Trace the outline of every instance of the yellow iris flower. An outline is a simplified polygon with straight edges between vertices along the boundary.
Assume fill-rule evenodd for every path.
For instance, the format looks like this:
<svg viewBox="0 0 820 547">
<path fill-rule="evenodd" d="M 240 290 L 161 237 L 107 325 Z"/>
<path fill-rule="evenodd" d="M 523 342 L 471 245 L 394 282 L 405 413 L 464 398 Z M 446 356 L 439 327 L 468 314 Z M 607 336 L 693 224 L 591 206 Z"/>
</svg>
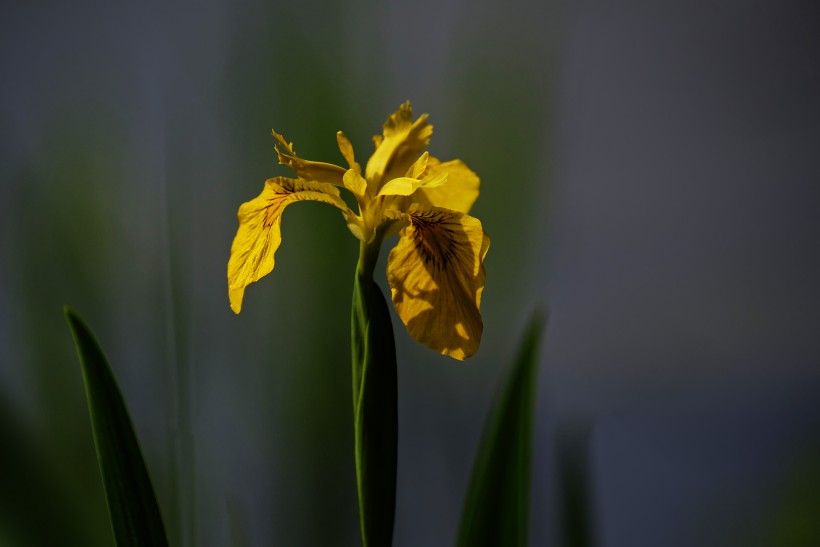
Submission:
<svg viewBox="0 0 820 547">
<path fill-rule="evenodd" d="M 293 168 L 298 178 L 277 177 L 267 180 L 261 194 L 238 209 L 239 228 L 232 245 L 228 268 L 229 301 L 233 312 L 240 313 L 245 288 L 273 270 L 275 253 L 281 242 L 280 226 L 283 211 L 291 202 L 317 200 L 334 206 L 342 211 L 350 231 L 361 241 L 360 273 L 371 275 L 382 240 L 399 232 L 399 240 L 388 256 L 387 275 L 396 311 L 414 339 L 438 352 L 463 361 L 478 350 L 483 327 L 480 311 L 480 301 L 485 282 L 484 260 L 490 242 L 479 220 L 467 214 L 479 195 L 479 177 L 460 160 L 442 162 L 425 152 L 433 132 L 425 114 L 413 121 L 409 100 L 386 120 L 382 134 L 374 137 L 375 151 L 367 162 L 364 174 L 355 159 L 352 145 L 342 132 L 337 133 L 338 145 L 348 167 L 302 159 L 282 136 L 274 131 L 279 162 Z M 358 214 L 350 209 L 340 195 L 340 187 L 352 193 L 358 204 Z"/>
</svg>

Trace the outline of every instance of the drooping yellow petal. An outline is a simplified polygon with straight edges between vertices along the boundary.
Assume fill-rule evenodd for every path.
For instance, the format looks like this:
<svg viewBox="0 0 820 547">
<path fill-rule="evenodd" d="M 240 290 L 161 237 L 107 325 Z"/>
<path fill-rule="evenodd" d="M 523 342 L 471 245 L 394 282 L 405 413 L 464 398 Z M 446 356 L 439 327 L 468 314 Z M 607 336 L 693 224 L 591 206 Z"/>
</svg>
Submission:
<svg viewBox="0 0 820 547">
<path fill-rule="evenodd" d="M 478 197 L 480 180 L 476 173 L 471 170 L 459 159 L 441 163 L 437 158 L 430 156 L 428 163 L 428 177 L 433 177 L 445 172 L 448 176 L 445 184 L 435 187 L 426 186 L 420 189 L 408 199 L 413 202 L 435 207 L 440 207 L 457 211 L 464 213 L 468 213 Z M 405 206 L 410 206 L 408 201 Z"/>
<path fill-rule="evenodd" d="M 292 168 L 300 179 L 319 182 L 339 186 L 343 186 L 343 177 L 346 170 L 342 167 L 337 165 L 328 163 L 311 161 L 300 158 L 295 152 L 293 148 L 293 144 L 286 141 L 282 135 L 273 130 L 273 135 L 285 152 L 275 145 L 279 163 L 286 165 Z"/>
<path fill-rule="evenodd" d="M 232 310 L 238 314 L 241 309 L 245 287 L 271 272 L 274 267 L 274 254 L 281 242 L 281 217 L 286 206 L 296 201 L 313 200 L 328 203 L 340 209 L 349 217 L 353 214 L 339 195 L 338 189 L 334 186 L 323 183 L 278 177 L 267 180 L 261 194 L 252 200 L 241 205 L 238 213 L 239 227 L 231 248 L 231 254 L 228 265 L 228 273 L 229 299 Z"/>
<path fill-rule="evenodd" d="M 366 178 L 372 194 L 377 194 L 383 182 L 387 182 L 383 175 L 389 171 L 396 173 L 389 178 L 394 178 L 405 174 L 408 168 L 429 143 L 432 135 L 432 126 L 426 121 L 427 115 L 423 114 L 416 120 L 412 121 L 412 108 L 408 100 L 393 114 L 388 118 L 383 127 L 383 138 L 375 137 L 376 149 L 366 165 Z"/>
<path fill-rule="evenodd" d="M 489 245 L 489 238 L 485 235 L 479 220 L 462 213 L 446 209 L 413 205 L 406 213 L 390 212 L 385 214 L 400 216 L 406 224 L 398 243 L 389 255 L 387 273 L 395 309 L 413 338 L 435 351 L 462 360 L 474 354 L 478 350 L 483 328 L 480 312 L 480 303 L 485 281 L 484 259 Z"/>
</svg>

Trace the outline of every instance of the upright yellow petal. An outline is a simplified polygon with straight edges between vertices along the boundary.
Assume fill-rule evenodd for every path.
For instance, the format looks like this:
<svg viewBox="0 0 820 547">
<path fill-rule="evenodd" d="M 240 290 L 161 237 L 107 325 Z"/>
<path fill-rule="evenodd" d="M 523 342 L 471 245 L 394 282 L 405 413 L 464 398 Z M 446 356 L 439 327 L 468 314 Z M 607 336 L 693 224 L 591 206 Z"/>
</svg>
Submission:
<svg viewBox="0 0 820 547">
<path fill-rule="evenodd" d="M 356 174 L 361 172 L 359 164 L 355 161 L 355 157 L 353 147 L 348 138 L 344 135 L 342 131 L 337 131 L 337 143 L 341 153 L 347 162 L 350 169 L 356 170 Z"/>
<path fill-rule="evenodd" d="M 376 149 L 366 165 L 366 177 L 370 189 L 373 194 L 377 194 L 383 182 L 392 178 L 403 176 L 416 159 L 421 151 L 428 146 L 432 135 L 432 126 L 426 121 L 427 115 L 423 114 L 416 120 L 412 121 L 412 108 L 408 100 L 393 114 L 388 118 L 383 127 L 383 138 L 375 137 Z M 391 172 L 389 177 L 384 177 L 387 172 Z"/>
<path fill-rule="evenodd" d="M 228 273 L 229 299 L 232 310 L 238 314 L 241 309 L 245 287 L 271 272 L 274 267 L 274 254 L 281 242 L 281 217 L 286 206 L 296 201 L 313 200 L 324 202 L 335 206 L 343 211 L 347 216 L 353 215 L 341 197 L 337 188 L 324 183 L 278 177 L 267 180 L 261 194 L 256 198 L 241 205 L 238 213 L 239 227 L 231 248 L 231 254 L 228 265 Z"/>
<path fill-rule="evenodd" d="M 408 177 L 418 179 L 422 179 L 426 176 L 428 169 L 428 163 L 430 159 L 430 155 L 429 152 L 425 151 L 419 157 L 409 168 L 405 176 Z"/>
<path fill-rule="evenodd" d="M 291 167 L 296 173 L 299 178 L 304 180 L 315 181 L 338 186 L 343 186 L 343 179 L 346 169 L 338 165 L 322 162 L 318 162 L 302 159 L 295 152 L 293 148 L 293 143 L 288 143 L 282 135 L 273 130 L 272 134 L 279 144 L 275 149 L 277 153 L 279 163 Z M 285 151 L 280 150 L 280 145 Z"/>
<path fill-rule="evenodd" d="M 365 179 L 354 169 L 352 168 L 347 171 L 343 177 L 343 186 L 356 196 L 362 198 L 364 197 L 367 190 L 367 185 Z"/>
<path fill-rule="evenodd" d="M 474 354 L 479 346 L 483 328 L 480 312 L 480 303 L 485 281 L 484 259 L 489 245 L 489 239 L 485 234 L 479 220 L 459 212 L 440 208 L 412 205 L 406 213 L 386 213 L 400 216 L 406 223 L 398 243 L 389 255 L 387 273 L 395 309 L 413 338 L 435 351 L 462 360 Z"/>
</svg>

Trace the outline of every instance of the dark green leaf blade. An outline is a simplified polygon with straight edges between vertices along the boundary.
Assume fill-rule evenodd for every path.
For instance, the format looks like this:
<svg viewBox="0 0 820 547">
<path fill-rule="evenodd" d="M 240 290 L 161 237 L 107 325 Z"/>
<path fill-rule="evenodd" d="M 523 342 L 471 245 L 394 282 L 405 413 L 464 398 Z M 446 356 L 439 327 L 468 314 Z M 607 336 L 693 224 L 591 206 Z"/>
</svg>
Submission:
<svg viewBox="0 0 820 547">
<path fill-rule="evenodd" d="M 364 547 L 389 547 L 392 543 L 395 508 L 398 434 L 397 373 L 395 345 L 390 314 L 383 294 L 370 275 L 357 272 L 354 285 L 352 312 L 352 352 L 355 452 L 361 533 Z"/>
<path fill-rule="evenodd" d="M 161 546 L 168 545 L 159 509 L 151 483 L 125 403 L 103 352 L 90 330 L 79 316 L 67 306 L 63 310 L 72 334 L 82 368 L 97 455 L 116 540 L 118 547 Z"/>
<path fill-rule="evenodd" d="M 530 483 L 538 350 L 544 322 L 537 313 L 531 321 L 505 384 L 495 400 L 486 423 L 474 465 L 471 480 L 463 507 L 457 543 L 459 547 L 523 546 L 527 545 Z"/>
</svg>

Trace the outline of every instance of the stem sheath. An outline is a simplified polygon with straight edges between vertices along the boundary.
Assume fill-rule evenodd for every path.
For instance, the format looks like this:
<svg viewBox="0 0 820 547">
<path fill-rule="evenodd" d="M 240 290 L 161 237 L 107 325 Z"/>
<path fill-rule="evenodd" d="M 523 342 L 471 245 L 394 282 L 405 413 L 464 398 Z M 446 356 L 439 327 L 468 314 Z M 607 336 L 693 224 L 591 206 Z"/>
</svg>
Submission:
<svg viewBox="0 0 820 547">
<path fill-rule="evenodd" d="M 395 508 L 398 430 L 396 353 L 390 314 L 384 296 L 372 276 L 381 241 L 374 241 L 369 244 L 362 242 L 359 262 L 355 276 L 351 318 L 353 396 L 355 455 L 361 533 L 364 547 L 389 547 L 392 542 Z"/>
</svg>

